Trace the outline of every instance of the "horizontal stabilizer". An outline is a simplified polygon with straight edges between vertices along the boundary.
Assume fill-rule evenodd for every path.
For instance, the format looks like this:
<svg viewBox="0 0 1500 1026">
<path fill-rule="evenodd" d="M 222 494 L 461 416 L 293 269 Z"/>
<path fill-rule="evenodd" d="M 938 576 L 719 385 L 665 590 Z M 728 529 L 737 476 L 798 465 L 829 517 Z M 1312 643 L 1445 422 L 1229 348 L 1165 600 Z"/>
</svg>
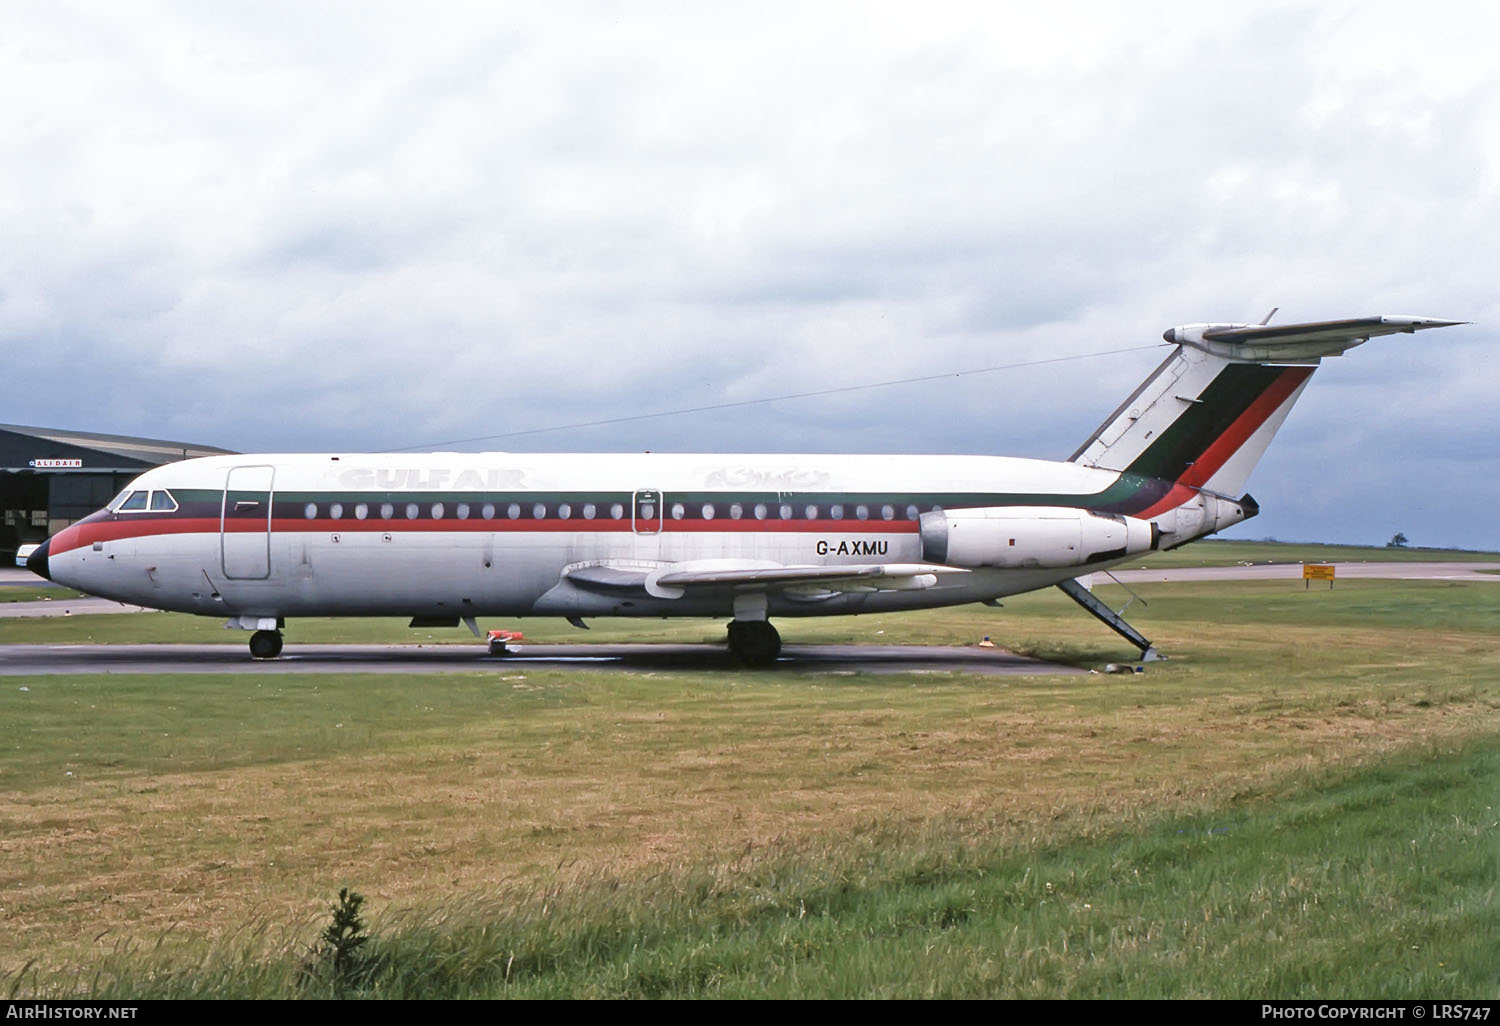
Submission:
<svg viewBox="0 0 1500 1026">
<path fill-rule="evenodd" d="M 1225 358 L 1266 362 L 1313 360 L 1323 356 L 1336 355 L 1375 337 L 1457 325 L 1465 322 L 1423 317 L 1389 315 L 1281 325 L 1222 323 L 1189 324 L 1170 329 L 1163 334 L 1164 341 L 1192 346 Z"/>
</svg>

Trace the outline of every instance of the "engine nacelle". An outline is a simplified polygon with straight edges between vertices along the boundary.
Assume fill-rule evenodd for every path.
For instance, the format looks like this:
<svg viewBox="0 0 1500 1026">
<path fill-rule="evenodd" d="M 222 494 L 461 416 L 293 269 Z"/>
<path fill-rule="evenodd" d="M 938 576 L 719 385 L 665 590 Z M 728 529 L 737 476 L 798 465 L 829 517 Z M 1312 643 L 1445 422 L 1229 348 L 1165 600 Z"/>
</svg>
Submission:
<svg viewBox="0 0 1500 1026">
<path fill-rule="evenodd" d="M 1159 532 L 1148 522 L 1135 518 L 1066 507 L 1031 507 L 1015 506 L 931 511 L 920 516 L 923 561 L 959 567 L 1036 568 L 1062 568 L 1120 558 L 1155 548 Z"/>
<path fill-rule="evenodd" d="M 1259 511 L 1258 503 L 1248 493 L 1235 501 L 1208 493 L 1200 493 L 1192 499 L 1155 517 L 1151 523 L 1160 531 L 1161 538 L 1158 548 L 1172 549 L 1202 537 L 1212 534 L 1257 515 Z"/>
</svg>

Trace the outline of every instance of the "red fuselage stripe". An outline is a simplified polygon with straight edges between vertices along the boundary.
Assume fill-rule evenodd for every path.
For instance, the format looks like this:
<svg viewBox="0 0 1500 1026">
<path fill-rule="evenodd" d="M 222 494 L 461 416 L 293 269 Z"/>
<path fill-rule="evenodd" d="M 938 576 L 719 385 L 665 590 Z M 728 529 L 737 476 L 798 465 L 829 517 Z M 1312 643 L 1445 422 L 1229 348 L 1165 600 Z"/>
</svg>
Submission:
<svg viewBox="0 0 1500 1026">
<path fill-rule="evenodd" d="M 460 533 L 514 533 L 629 534 L 633 529 L 630 520 L 596 519 L 492 520 L 312 519 L 281 518 L 272 522 L 272 534 L 400 533 L 405 534 Z M 920 529 L 917 521 L 847 520 L 787 521 L 725 518 L 710 520 L 666 520 L 655 530 L 640 529 L 637 533 L 653 535 L 680 533 L 789 533 L 916 534 Z M 52 556 L 96 543 L 165 535 L 222 533 L 220 518 L 182 517 L 160 517 L 147 519 L 125 519 L 75 524 L 52 538 Z M 230 520 L 223 523 L 223 533 L 265 533 L 264 520 Z"/>
</svg>

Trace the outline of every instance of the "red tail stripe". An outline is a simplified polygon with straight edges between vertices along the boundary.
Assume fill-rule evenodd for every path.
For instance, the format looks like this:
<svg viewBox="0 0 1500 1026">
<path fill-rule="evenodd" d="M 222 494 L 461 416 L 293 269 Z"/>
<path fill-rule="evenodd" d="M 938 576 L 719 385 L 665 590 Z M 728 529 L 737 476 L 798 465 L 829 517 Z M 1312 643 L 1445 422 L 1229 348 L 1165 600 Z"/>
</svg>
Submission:
<svg viewBox="0 0 1500 1026">
<path fill-rule="evenodd" d="M 1312 374 L 1315 367 L 1286 367 L 1270 385 L 1198 458 L 1181 476 L 1164 497 L 1147 509 L 1136 515 L 1144 519 L 1159 515 L 1189 500 L 1194 492 L 1212 477 Z"/>
</svg>

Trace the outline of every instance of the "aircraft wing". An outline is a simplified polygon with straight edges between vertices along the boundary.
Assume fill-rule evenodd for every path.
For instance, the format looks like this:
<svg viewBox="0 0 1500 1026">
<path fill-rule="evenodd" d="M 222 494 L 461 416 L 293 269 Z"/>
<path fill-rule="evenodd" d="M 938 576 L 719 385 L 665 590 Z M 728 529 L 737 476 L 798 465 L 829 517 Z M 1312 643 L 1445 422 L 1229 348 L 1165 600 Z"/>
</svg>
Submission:
<svg viewBox="0 0 1500 1026">
<path fill-rule="evenodd" d="M 741 587 L 745 586 L 784 587 L 811 584 L 828 591 L 918 590 L 934 586 L 940 574 L 969 573 L 959 568 L 925 564 L 868 564 L 843 566 L 801 566 L 687 569 L 669 571 L 656 577 L 654 583 L 663 588 Z"/>
<path fill-rule="evenodd" d="M 612 592 L 642 592 L 657 598 L 679 598 L 691 590 L 778 591 L 812 596 L 843 592 L 867 592 L 897 590 L 921 590 L 936 586 L 941 576 L 969 573 L 964 569 L 942 565 L 914 563 L 863 564 L 831 566 L 789 566 L 762 561 L 717 559 L 654 565 L 606 563 L 572 567 L 563 572 L 565 579 L 585 589 Z"/>
</svg>

